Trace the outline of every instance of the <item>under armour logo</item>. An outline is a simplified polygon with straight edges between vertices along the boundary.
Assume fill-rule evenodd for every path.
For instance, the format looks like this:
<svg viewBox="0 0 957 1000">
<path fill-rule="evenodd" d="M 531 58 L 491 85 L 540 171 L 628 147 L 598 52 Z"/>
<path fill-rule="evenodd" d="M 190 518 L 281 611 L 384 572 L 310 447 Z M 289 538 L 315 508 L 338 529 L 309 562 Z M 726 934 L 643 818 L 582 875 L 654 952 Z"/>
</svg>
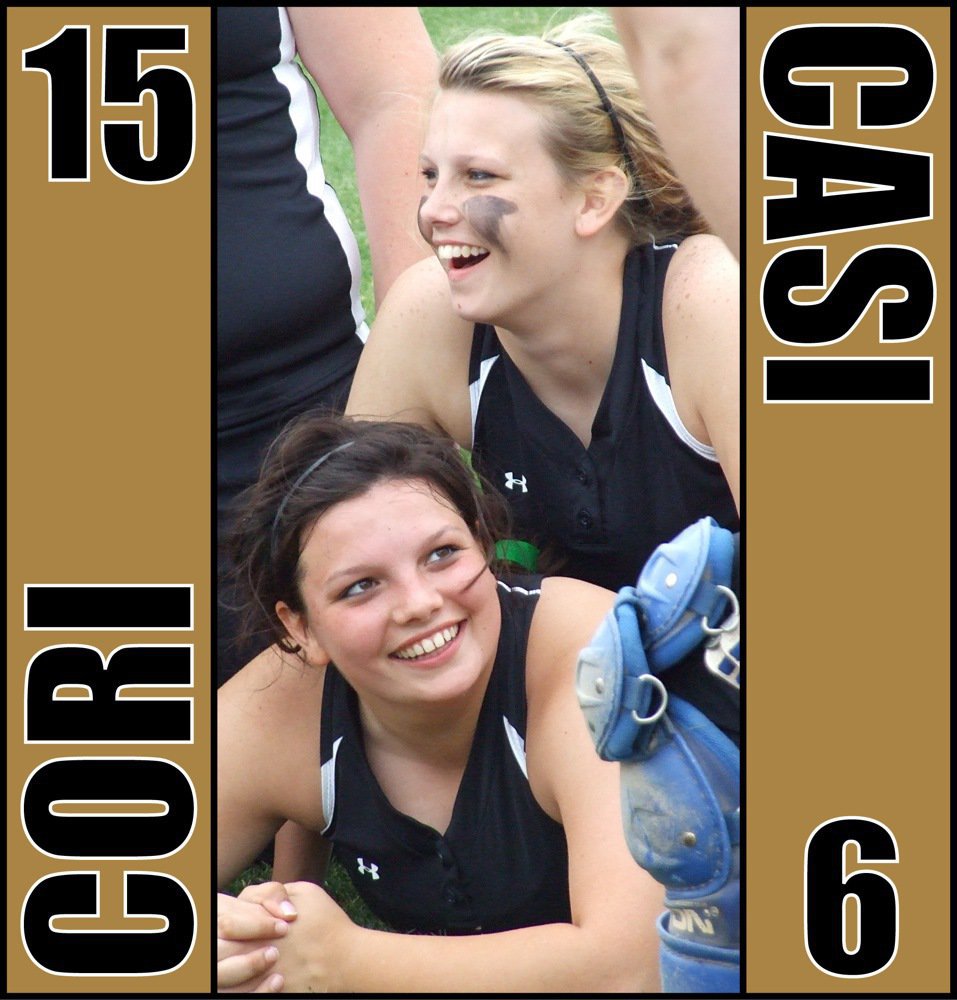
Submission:
<svg viewBox="0 0 957 1000">
<path fill-rule="evenodd" d="M 366 866 L 362 857 L 357 858 L 358 864 L 358 873 L 371 875 L 373 880 L 378 880 L 380 877 L 378 873 L 378 865 L 374 863 Z"/>
<path fill-rule="evenodd" d="M 512 491 L 516 486 L 520 487 L 523 493 L 527 493 L 528 490 L 525 476 L 519 477 L 515 477 L 512 472 L 505 472 L 506 479 L 505 486 Z"/>
</svg>

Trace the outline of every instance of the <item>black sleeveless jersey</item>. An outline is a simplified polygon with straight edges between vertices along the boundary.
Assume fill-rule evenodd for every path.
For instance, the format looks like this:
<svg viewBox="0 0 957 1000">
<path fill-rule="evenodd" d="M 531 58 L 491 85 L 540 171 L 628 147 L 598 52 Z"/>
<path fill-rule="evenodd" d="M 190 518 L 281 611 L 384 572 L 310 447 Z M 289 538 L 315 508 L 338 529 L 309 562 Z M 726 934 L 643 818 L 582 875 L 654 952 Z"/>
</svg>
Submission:
<svg viewBox="0 0 957 1000">
<path fill-rule="evenodd" d="M 526 719 L 525 662 L 528 631 L 539 592 L 540 577 L 521 577 L 499 584 L 502 629 L 496 657 L 448 830 L 444 834 L 394 809 L 379 786 L 365 756 L 356 694 L 331 664 L 327 670 L 322 703 L 321 736 L 322 793 L 327 823 L 324 833 L 359 892 L 375 914 L 399 931 L 454 934 L 499 931 L 552 922 L 570 922 L 567 852 L 563 829 L 536 803 L 528 783 L 524 750 Z"/>
<path fill-rule="evenodd" d="M 361 304 L 358 246 L 334 191 L 326 180 L 319 152 L 319 120 L 314 90 L 295 60 L 295 42 L 285 7 L 217 7 L 217 190 L 217 398 L 219 431 L 255 428 L 266 420 L 272 436 L 287 419 L 314 404 L 318 393 L 354 370 L 367 331 Z"/>
<path fill-rule="evenodd" d="M 367 330 L 360 299 L 360 267 L 357 243 L 332 187 L 326 181 L 319 151 L 319 118 L 314 90 L 295 59 L 295 39 L 285 7 L 215 7 L 217 92 L 216 283 L 217 533 L 219 544 L 217 628 L 217 672 L 220 685 L 270 641 L 262 635 L 248 643 L 238 638 L 241 632 L 230 559 L 222 543 L 231 529 L 237 494 L 256 481 L 266 449 L 289 419 L 317 406 L 342 411 Z"/>
<path fill-rule="evenodd" d="M 652 550 L 707 514 L 723 526 L 737 531 L 738 519 L 732 495 L 713 449 L 695 440 L 680 421 L 669 388 L 661 314 L 665 274 L 676 247 L 645 245 L 632 250 L 625 263 L 623 300 L 617 346 L 609 379 L 592 427 L 591 443 L 586 449 L 574 433 L 539 400 L 500 344 L 493 326 L 475 326 L 470 364 L 474 464 L 508 501 L 516 538 L 532 542 L 558 559 L 549 569 L 614 590 L 633 583 Z"/>
</svg>

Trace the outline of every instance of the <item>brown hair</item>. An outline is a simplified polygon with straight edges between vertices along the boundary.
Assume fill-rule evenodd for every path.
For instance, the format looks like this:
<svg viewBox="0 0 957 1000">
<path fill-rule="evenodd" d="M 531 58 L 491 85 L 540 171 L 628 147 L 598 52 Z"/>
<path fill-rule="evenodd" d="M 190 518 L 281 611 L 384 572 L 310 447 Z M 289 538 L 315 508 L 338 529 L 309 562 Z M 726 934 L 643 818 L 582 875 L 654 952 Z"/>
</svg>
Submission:
<svg viewBox="0 0 957 1000">
<path fill-rule="evenodd" d="M 467 465 L 453 440 L 411 423 L 362 421 L 323 412 L 311 412 L 294 419 L 280 434 L 265 457 L 258 481 L 238 498 L 236 523 L 228 542 L 235 568 L 234 576 L 241 599 L 245 638 L 277 642 L 287 652 L 299 651 L 274 611 L 279 600 L 296 612 L 303 612 L 300 557 L 304 538 L 320 516 L 336 504 L 363 494 L 377 483 L 392 480 L 423 480 L 461 515 L 491 563 L 496 541 L 507 534 L 507 517 L 503 503 L 492 490 L 483 490 L 479 479 Z"/>
</svg>

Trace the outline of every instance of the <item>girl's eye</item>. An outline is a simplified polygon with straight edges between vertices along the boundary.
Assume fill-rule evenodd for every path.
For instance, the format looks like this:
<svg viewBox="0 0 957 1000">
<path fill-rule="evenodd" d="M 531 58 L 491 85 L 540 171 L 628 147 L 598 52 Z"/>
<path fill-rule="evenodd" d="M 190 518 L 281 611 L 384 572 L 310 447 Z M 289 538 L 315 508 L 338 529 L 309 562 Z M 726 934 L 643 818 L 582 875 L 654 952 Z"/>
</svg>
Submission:
<svg viewBox="0 0 957 1000">
<path fill-rule="evenodd" d="M 426 168 L 422 168 L 420 172 L 422 176 L 429 184 L 433 184 L 435 182 L 437 174 L 436 169 L 427 167 Z"/>
<path fill-rule="evenodd" d="M 374 580 L 366 578 L 362 580 L 357 581 L 343 591 L 340 595 L 340 599 L 359 596 L 369 592 L 375 584 Z"/>
<path fill-rule="evenodd" d="M 427 561 L 432 563 L 446 559 L 460 550 L 458 546 L 452 545 L 445 545 L 435 549 L 430 553 Z"/>
<path fill-rule="evenodd" d="M 486 171 L 475 169 L 468 170 L 469 179 L 473 181 L 480 182 L 486 181 L 494 179 L 495 175 Z"/>
</svg>

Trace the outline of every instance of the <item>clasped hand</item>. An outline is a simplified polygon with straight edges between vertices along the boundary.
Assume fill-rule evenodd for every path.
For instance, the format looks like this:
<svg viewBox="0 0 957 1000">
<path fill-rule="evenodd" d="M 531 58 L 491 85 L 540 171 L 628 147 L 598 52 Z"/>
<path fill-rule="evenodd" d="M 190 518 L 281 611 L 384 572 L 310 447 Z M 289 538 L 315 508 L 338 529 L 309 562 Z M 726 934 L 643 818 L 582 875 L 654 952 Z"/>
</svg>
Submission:
<svg viewBox="0 0 957 1000">
<path fill-rule="evenodd" d="M 223 893 L 218 895 L 217 945 L 217 989 L 221 992 L 261 993 L 278 992 L 328 992 L 331 967 L 329 957 L 337 951 L 331 946 L 332 934 L 338 928 L 352 926 L 347 916 L 323 889 L 313 883 L 301 882 L 287 884 L 272 882 L 246 887 L 237 898 Z"/>
</svg>

